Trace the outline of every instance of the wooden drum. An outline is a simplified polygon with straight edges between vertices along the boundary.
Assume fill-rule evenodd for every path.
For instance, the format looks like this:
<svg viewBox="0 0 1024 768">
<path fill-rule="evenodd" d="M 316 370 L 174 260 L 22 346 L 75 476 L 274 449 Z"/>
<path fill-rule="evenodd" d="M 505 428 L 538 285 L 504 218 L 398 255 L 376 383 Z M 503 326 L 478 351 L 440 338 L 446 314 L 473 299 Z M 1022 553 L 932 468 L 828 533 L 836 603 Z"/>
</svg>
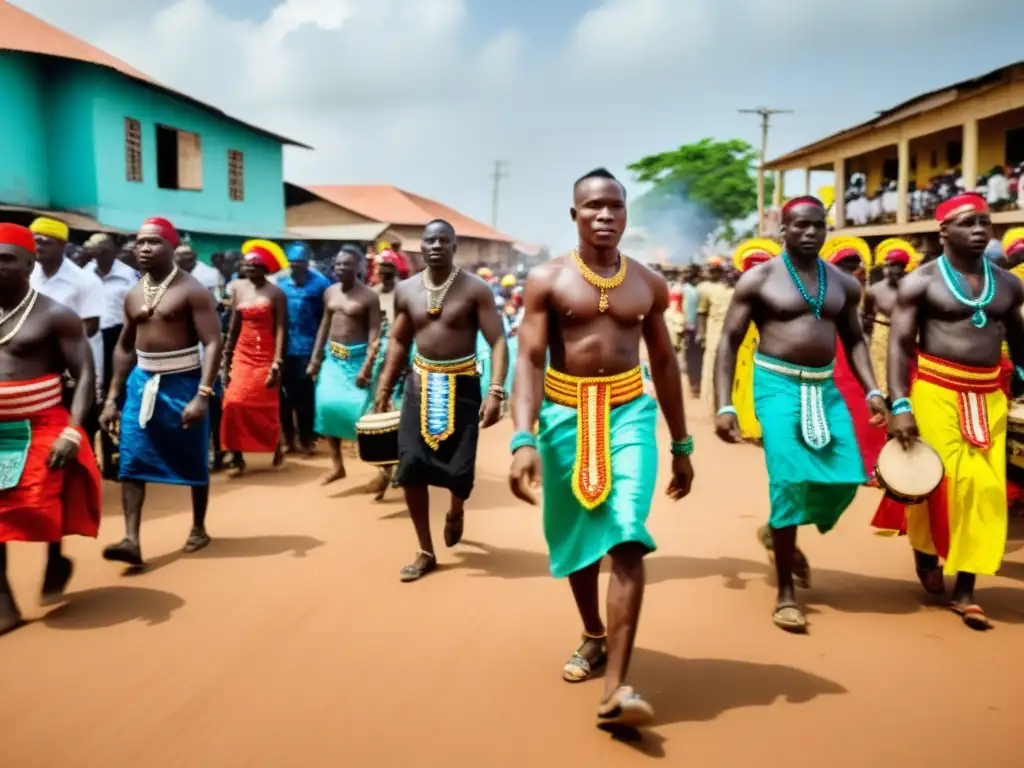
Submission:
<svg viewBox="0 0 1024 768">
<path fill-rule="evenodd" d="M 941 484 L 944 474 L 944 468 L 940 457 L 934 449 L 922 440 L 917 439 L 905 450 L 896 439 L 891 439 L 883 447 L 879 454 L 876 465 L 876 476 L 880 485 L 889 497 L 903 504 L 915 504 L 925 501 Z"/>
<path fill-rule="evenodd" d="M 383 413 L 368 414 L 361 418 L 356 425 L 358 451 L 360 460 L 366 463 L 377 466 L 391 466 L 397 464 L 399 459 L 398 432 L 400 417 L 400 411 L 391 411 Z"/>
<path fill-rule="evenodd" d="M 1010 480 L 1018 484 L 1024 484 L 1024 400 L 1019 400 L 1012 403 L 1008 415 L 1007 438 L 1007 475 Z"/>
</svg>

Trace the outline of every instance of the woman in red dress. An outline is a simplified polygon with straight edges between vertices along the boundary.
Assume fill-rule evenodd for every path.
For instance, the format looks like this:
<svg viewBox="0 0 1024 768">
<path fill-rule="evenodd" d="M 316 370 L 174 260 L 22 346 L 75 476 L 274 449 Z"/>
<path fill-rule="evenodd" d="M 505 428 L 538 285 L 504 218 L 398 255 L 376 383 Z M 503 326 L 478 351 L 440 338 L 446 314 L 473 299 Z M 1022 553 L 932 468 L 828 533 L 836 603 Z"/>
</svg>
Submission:
<svg viewBox="0 0 1024 768">
<path fill-rule="evenodd" d="M 221 426 L 222 447 L 233 454 L 234 476 L 242 475 L 246 467 L 244 452 L 274 453 L 274 467 L 283 462 L 283 448 L 281 438 L 279 393 L 280 370 L 285 350 L 287 322 L 287 302 L 282 290 L 266 279 L 287 263 L 283 252 L 275 243 L 257 240 L 248 242 L 243 247 L 244 261 L 240 279 L 232 282 L 232 313 L 224 353 L 224 381 L 226 385 Z"/>
<path fill-rule="evenodd" d="M 869 485 L 875 485 L 875 472 L 878 455 L 887 440 L 886 425 L 874 423 L 864 390 L 852 372 L 843 344 L 838 343 L 836 349 L 836 359 L 833 377 L 850 413 Z M 856 237 L 839 237 L 827 242 L 821 252 L 822 258 L 858 279 L 863 286 L 866 266 L 870 264 L 871 250 L 864 240 Z"/>
</svg>

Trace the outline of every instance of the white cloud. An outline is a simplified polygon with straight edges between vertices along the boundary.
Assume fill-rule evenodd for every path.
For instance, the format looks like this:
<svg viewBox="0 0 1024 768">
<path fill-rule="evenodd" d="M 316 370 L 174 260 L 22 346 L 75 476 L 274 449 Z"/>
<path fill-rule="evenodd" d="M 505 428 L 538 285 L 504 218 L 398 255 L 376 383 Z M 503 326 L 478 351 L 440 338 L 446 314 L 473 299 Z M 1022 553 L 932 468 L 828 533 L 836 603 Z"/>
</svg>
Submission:
<svg viewBox="0 0 1024 768">
<path fill-rule="evenodd" d="M 799 110 L 775 129 L 771 146 L 785 149 L 862 119 L 915 93 L 1004 64 L 1013 58 L 1014 32 L 1024 21 L 1024 4 L 978 0 L 967 13 L 951 0 L 874 0 L 824 5 L 815 0 L 596 0 L 552 43 L 538 44 L 543 15 L 517 29 L 482 23 L 498 4 L 474 0 L 283 0 L 263 4 L 261 19 L 223 11 L 227 0 L 13 0 L 18 5 L 120 57 L 164 83 L 242 118 L 316 146 L 316 152 L 288 151 L 285 176 L 300 183 L 390 183 L 442 201 L 482 220 L 490 219 L 490 173 L 495 159 L 508 160 L 510 177 L 504 182 L 499 227 L 518 237 L 562 248 L 573 239 L 567 213 L 570 181 L 593 166 L 605 165 L 617 172 L 641 156 L 705 136 L 758 138 L 756 121 L 736 114 L 736 108 L 765 103 Z"/>
</svg>

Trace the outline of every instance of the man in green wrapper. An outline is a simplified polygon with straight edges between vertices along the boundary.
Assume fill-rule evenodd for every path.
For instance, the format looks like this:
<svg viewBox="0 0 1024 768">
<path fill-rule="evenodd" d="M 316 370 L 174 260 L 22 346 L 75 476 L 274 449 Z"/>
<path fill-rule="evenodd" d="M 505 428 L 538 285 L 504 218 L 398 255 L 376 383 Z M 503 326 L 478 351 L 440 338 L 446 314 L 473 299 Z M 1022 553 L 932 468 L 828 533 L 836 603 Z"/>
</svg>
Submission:
<svg viewBox="0 0 1024 768">
<path fill-rule="evenodd" d="M 583 642 L 563 668 L 563 679 L 579 683 L 607 664 L 597 718 L 599 727 L 639 726 L 651 722 L 654 710 L 625 683 L 644 591 L 644 557 L 656 547 L 645 525 L 655 488 L 658 459 L 656 442 L 657 402 L 645 392 L 640 363 L 640 340 L 647 345 L 653 382 L 672 437 L 672 475 L 667 494 L 675 501 L 688 494 L 692 481 L 692 438 L 687 436 L 680 373 L 663 315 L 668 305 L 668 286 L 662 277 L 617 251 L 626 223 L 625 188 L 603 168 L 588 174 L 575 183 L 572 216 L 578 228 L 579 246 L 572 254 L 551 260 L 531 272 L 526 282 L 512 410 L 516 433 L 512 441 L 511 487 L 516 496 L 533 504 L 538 483 L 542 477 L 544 527 L 554 576 L 568 577 L 584 627 Z M 607 554 L 612 558 L 612 574 L 607 603 L 608 633 L 600 615 L 598 585 L 600 563 Z"/>
<path fill-rule="evenodd" d="M 853 372 L 865 391 L 875 421 L 887 415 L 886 402 L 877 388 L 858 314 L 861 291 L 859 281 L 818 257 L 826 236 L 826 211 L 822 203 L 814 197 L 802 197 L 789 201 L 782 210 L 783 256 L 750 269 L 740 278 L 728 313 L 716 360 L 717 435 L 727 442 L 742 441 L 731 391 L 737 354 L 751 321 L 755 323 L 760 336 L 754 374 L 755 413 L 763 428 L 763 445 L 768 471 L 771 509 L 769 521 L 770 537 L 763 531 L 762 540 L 774 557 L 778 583 L 778 599 L 771 618 L 777 627 L 794 632 L 806 632 L 807 621 L 795 598 L 794 575 L 802 586 L 809 586 L 809 566 L 796 544 L 798 526 L 814 524 L 823 534 L 833 528 L 866 478 L 849 411 L 832 378 L 838 336 L 844 347 Z"/>
</svg>

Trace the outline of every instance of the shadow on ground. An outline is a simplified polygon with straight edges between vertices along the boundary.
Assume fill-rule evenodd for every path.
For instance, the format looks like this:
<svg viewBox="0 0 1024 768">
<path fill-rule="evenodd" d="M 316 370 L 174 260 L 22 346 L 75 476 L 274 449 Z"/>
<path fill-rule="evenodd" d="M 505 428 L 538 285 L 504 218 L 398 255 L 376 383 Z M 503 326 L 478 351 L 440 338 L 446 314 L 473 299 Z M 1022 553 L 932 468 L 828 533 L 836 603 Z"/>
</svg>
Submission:
<svg viewBox="0 0 1024 768">
<path fill-rule="evenodd" d="M 72 630 L 85 630 L 110 627 L 142 620 L 148 626 L 154 626 L 169 621 L 173 613 L 185 605 L 185 600 L 175 594 L 160 590 L 130 586 L 111 586 L 70 593 L 66 602 L 49 612 L 41 621 L 50 628 Z"/>
<path fill-rule="evenodd" d="M 813 611 L 813 606 L 826 606 L 839 612 L 896 615 L 912 614 L 921 610 L 923 605 L 937 604 L 925 595 L 915 578 L 908 558 L 908 579 L 895 579 L 817 568 L 812 570 L 812 589 L 800 591 L 800 600 Z M 647 585 L 653 586 L 672 581 L 720 578 L 727 589 L 742 590 L 752 583 L 775 586 L 774 570 L 767 562 L 728 557 L 716 558 L 699 558 L 669 555 L 655 555 L 646 560 Z M 547 554 L 539 552 L 502 547 L 467 539 L 451 554 L 459 560 L 456 564 L 442 566 L 442 570 L 468 569 L 473 577 L 508 579 L 550 578 Z M 987 587 L 982 580 L 976 595 L 990 618 L 1001 623 L 1024 624 L 1024 591 L 1007 587 Z M 1011 578 L 1018 576 L 1024 580 L 1024 564 L 1004 563 L 1004 569 Z M 603 570 L 609 570 L 607 558 Z"/>
<path fill-rule="evenodd" d="M 769 706 L 781 699 L 790 704 L 806 704 L 820 696 L 846 694 L 847 689 L 835 682 L 793 667 L 723 659 L 686 659 L 662 652 L 638 647 L 633 654 L 630 671 L 630 682 L 654 707 L 656 714 L 654 730 L 616 729 L 611 737 L 638 752 L 653 758 L 665 758 L 668 740 L 657 731 L 657 727 L 686 722 L 706 722 L 734 709 Z"/>
<path fill-rule="evenodd" d="M 195 553 L 187 554 L 177 550 L 147 560 L 142 568 L 131 568 L 126 571 L 126 576 L 153 572 L 184 558 L 191 559 L 221 559 L 252 558 L 278 556 L 290 553 L 293 558 L 304 558 L 312 550 L 324 546 L 325 542 L 312 537 L 300 535 L 260 535 L 262 536 L 242 537 L 214 538 L 209 546 Z"/>
</svg>

